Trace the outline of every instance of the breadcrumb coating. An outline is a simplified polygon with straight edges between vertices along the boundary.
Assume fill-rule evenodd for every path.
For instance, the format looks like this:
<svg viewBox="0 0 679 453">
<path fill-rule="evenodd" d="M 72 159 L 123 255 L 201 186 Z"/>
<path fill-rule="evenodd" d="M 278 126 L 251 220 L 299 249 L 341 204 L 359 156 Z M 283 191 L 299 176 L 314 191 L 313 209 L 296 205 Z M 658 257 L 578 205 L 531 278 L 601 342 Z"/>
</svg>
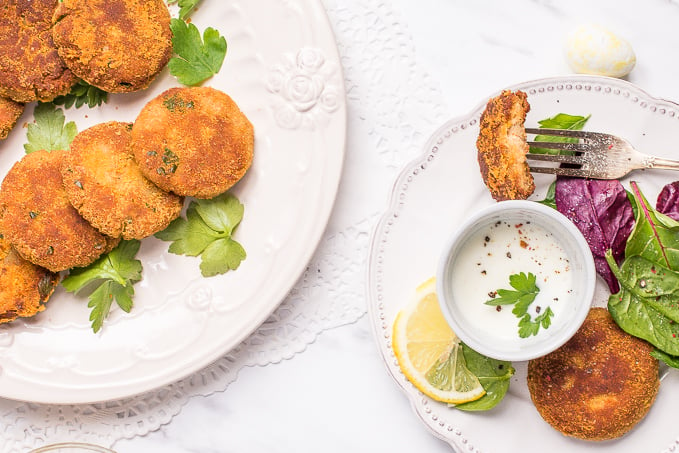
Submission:
<svg viewBox="0 0 679 453">
<path fill-rule="evenodd" d="M 164 191 L 143 176 L 135 160 L 131 147 L 131 123 L 112 121 L 98 124 L 78 133 L 65 154 L 61 170 L 64 186 L 69 200 L 82 216 L 101 232 L 112 237 L 121 237 L 125 239 L 142 239 L 163 229 L 180 214 L 183 206 L 183 197 Z"/>
<path fill-rule="evenodd" d="M 57 96 L 67 94 L 77 80 L 76 76 L 71 72 L 59 55 L 52 37 L 52 18 L 59 0 L 9 0 L 3 2 L 0 17 L 0 96 L 10 98 L 17 102 L 26 103 L 34 101 L 50 102 Z"/>
<path fill-rule="evenodd" d="M 645 341 L 627 334 L 619 328 L 605 308 L 595 306 L 590 312 L 581 328 L 570 341 L 554 352 L 529 362 L 527 381 L 532 400 L 543 419 L 564 435 L 582 439 L 599 441 L 617 438 L 630 431 L 647 414 L 655 400 L 659 387 L 659 362 L 649 354 L 654 348 Z"/>
<path fill-rule="evenodd" d="M 172 34 L 170 28 L 170 14 L 163 0 L 61 0 L 54 14 L 52 35 L 59 54 L 66 64 L 76 75 L 90 84 L 110 93 L 129 92 L 145 89 L 166 65 L 172 54 Z"/>
<path fill-rule="evenodd" d="M 512 92 L 505 89 L 500 95 L 489 100 L 480 120 L 480 131 L 477 139 L 478 161 L 483 179 L 493 198 L 498 201 L 513 199 L 526 199 L 534 192 L 535 188 L 534 180 L 526 160 L 526 155 L 529 151 L 524 124 L 527 114 L 530 109 L 526 94 L 521 91 Z"/>
<path fill-rule="evenodd" d="M 20 317 L 31 317 L 45 309 L 45 305 L 59 281 L 58 275 L 25 260 L 12 248 L 9 242 L 0 235 L 0 324 L 10 322 Z"/>
<path fill-rule="evenodd" d="M 215 197 L 229 189 L 245 175 L 253 160 L 254 144 L 254 130 L 252 124 L 228 95 L 212 87 L 194 87 L 190 88 L 170 88 L 146 104 L 134 122 L 132 133 L 134 154 L 143 174 L 161 188 L 179 195 L 206 199 Z"/>
</svg>

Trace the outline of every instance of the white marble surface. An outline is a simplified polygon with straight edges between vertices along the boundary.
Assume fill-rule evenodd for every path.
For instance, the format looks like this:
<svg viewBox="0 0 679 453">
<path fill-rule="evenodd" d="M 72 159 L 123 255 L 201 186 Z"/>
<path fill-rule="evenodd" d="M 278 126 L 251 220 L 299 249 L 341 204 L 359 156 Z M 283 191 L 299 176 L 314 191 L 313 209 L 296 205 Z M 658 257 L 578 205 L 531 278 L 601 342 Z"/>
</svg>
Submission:
<svg viewBox="0 0 679 453">
<path fill-rule="evenodd" d="M 118 453 L 163 452 L 274 452 L 419 451 L 438 452 L 451 451 L 447 444 L 433 437 L 411 411 L 404 395 L 387 374 L 377 350 L 369 321 L 364 317 L 357 323 L 326 331 L 302 353 L 278 364 L 244 369 L 225 392 L 192 399 L 170 423 L 145 436 L 117 442 L 113 447 Z M 503 0 L 391 0 L 391 4 L 411 35 L 419 61 L 439 86 L 449 117 L 465 114 L 493 92 L 505 86 L 527 80 L 570 73 L 562 51 L 563 41 L 567 32 L 577 24 L 591 21 L 604 24 L 629 40 L 637 53 L 637 66 L 627 79 L 655 96 L 679 102 L 679 35 L 675 32 L 679 17 L 679 2 L 667 0 L 601 0 L 597 1 Z"/>
</svg>

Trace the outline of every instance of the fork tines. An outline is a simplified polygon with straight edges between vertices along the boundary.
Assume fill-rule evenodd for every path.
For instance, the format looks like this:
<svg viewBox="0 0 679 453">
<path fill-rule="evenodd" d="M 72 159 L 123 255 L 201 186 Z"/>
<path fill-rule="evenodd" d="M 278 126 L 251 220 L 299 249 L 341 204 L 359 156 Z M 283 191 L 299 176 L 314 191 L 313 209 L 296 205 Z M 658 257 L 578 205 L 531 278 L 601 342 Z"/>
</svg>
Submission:
<svg viewBox="0 0 679 453">
<path fill-rule="evenodd" d="M 527 134 L 559 136 L 578 138 L 587 138 L 591 137 L 595 133 L 589 132 L 585 132 L 577 130 L 559 129 L 537 128 L 526 128 L 525 130 Z"/>
<path fill-rule="evenodd" d="M 585 165 L 586 159 L 583 154 L 589 147 L 587 143 L 559 142 L 546 142 L 528 141 L 528 146 L 569 152 L 569 154 L 543 154 L 527 153 L 526 158 L 533 161 L 551 162 L 578 165 Z M 585 134 L 580 131 L 556 129 L 542 129 L 526 128 L 526 134 L 544 135 L 580 139 L 586 139 Z M 576 168 L 562 167 L 543 167 L 530 164 L 531 171 L 537 173 L 546 173 L 567 176 L 583 176 L 582 171 Z"/>
</svg>

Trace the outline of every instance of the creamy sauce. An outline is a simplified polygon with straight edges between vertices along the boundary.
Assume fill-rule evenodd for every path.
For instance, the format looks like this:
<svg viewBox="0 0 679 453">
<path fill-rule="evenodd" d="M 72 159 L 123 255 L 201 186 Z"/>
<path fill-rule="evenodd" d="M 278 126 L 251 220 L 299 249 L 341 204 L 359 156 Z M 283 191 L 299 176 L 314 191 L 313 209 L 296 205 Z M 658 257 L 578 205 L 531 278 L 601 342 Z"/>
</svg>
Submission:
<svg viewBox="0 0 679 453">
<path fill-rule="evenodd" d="M 452 288 L 455 301 L 459 308 L 459 315 L 467 319 L 462 323 L 477 326 L 475 334 L 494 337 L 499 341 L 518 343 L 532 340 L 535 336 L 524 339 L 520 338 L 518 332 L 519 319 L 512 313 L 513 305 L 498 306 L 485 304 L 498 289 L 513 289 L 509 283 L 510 274 L 534 273 L 539 291 L 528 312 L 533 320 L 549 306 L 553 312 L 552 325 L 547 329 L 540 328 L 538 337 L 555 328 L 560 316 L 568 306 L 572 298 L 573 279 L 568 256 L 554 235 L 538 225 L 527 223 L 518 224 L 500 221 L 475 231 L 462 247 L 452 267 Z"/>
</svg>

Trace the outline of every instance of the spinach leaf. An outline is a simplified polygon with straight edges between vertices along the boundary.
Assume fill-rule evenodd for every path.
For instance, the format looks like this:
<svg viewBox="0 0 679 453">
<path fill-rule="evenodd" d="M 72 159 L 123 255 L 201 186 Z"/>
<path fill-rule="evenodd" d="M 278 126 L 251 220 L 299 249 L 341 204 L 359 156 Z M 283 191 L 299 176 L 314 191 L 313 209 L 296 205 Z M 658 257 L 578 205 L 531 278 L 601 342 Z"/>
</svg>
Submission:
<svg viewBox="0 0 679 453">
<path fill-rule="evenodd" d="M 466 403 L 455 405 L 455 408 L 466 411 L 485 411 L 493 408 L 503 399 L 507 392 L 510 384 L 510 379 L 513 375 L 515 371 L 510 362 L 496 360 L 485 356 L 468 347 L 466 344 L 462 343 L 462 348 L 467 367 L 473 374 L 477 376 L 486 392 L 480 399 Z"/>
<path fill-rule="evenodd" d="M 545 195 L 545 199 L 541 200 L 535 200 L 539 203 L 543 204 L 556 210 L 557 208 L 555 198 L 556 180 L 548 187 L 548 191 Z"/>
<path fill-rule="evenodd" d="M 541 128 L 561 129 L 572 130 L 581 130 L 591 115 L 585 116 L 581 116 L 571 115 L 563 113 L 559 113 L 553 117 L 538 121 Z M 577 138 L 549 136 L 543 135 L 537 135 L 534 139 L 535 142 L 577 143 Z M 549 149 L 532 146 L 529 152 L 537 154 L 559 154 L 560 150 Z M 562 154 L 573 154 L 569 151 L 563 151 Z"/>
<path fill-rule="evenodd" d="M 625 253 L 625 260 L 619 269 L 610 250 L 606 254 L 607 262 L 620 283 L 621 288 L 619 292 L 609 297 L 608 306 L 609 311 L 618 325 L 629 334 L 645 339 L 667 355 L 679 356 L 679 293 L 679 222 L 672 219 L 654 210 L 647 202 L 636 183 L 632 181 L 632 199 L 635 215 L 635 226 L 627 242 Z"/>
<path fill-rule="evenodd" d="M 657 349 L 655 349 L 649 354 L 664 363 L 670 367 L 679 369 L 679 356 L 670 355 L 664 352 Z"/>
<path fill-rule="evenodd" d="M 612 268 L 622 287 L 618 295 L 626 291 L 636 303 L 642 303 L 656 310 L 662 315 L 675 322 L 679 322 L 679 273 L 673 271 L 639 256 L 632 256 L 625 260 L 624 264 L 619 268 L 612 263 Z"/>
</svg>

